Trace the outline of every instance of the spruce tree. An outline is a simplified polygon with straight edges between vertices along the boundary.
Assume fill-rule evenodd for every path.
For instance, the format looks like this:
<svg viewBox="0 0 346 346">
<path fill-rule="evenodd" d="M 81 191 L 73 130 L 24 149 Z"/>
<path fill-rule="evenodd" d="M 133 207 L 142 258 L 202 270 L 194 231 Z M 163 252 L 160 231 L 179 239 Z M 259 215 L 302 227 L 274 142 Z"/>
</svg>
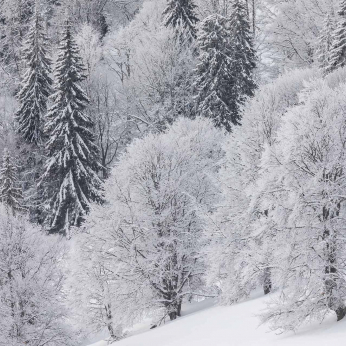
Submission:
<svg viewBox="0 0 346 346">
<path fill-rule="evenodd" d="M 256 85 L 253 79 L 253 71 L 256 66 L 256 59 L 250 29 L 249 20 L 245 4 L 241 1 L 236 1 L 233 5 L 233 12 L 229 18 L 216 14 L 210 16 L 205 19 L 201 25 L 198 39 L 199 57 L 199 63 L 196 69 L 197 79 L 195 83 L 197 94 L 195 98 L 197 106 L 197 113 L 203 116 L 209 117 L 213 119 L 216 126 L 223 126 L 227 131 L 231 131 L 233 125 L 240 125 L 241 113 L 241 107 L 244 103 L 246 98 L 253 95 Z"/>
<path fill-rule="evenodd" d="M 47 104 L 48 98 L 51 93 L 52 81 L 50 77 L 51 69 L 51 61 L 49 57 L 49 46 L 43 23 L 44 21 L 40 14 L 39 1 L 36 0 L 34 13 L 32 17 L 31 24 L 24 42 L 23 53 L 23 61 L 26 66 L 26 70 L 22 80 L 20 90 L 17 96 L 20 106 L 16 114 L 16 118 L 18 125 L 18 147 L 20 147 L 20 178 L 23 182 L 23 191 L 25 200 L 25 204 L 29 206 L 29 217 L 32 222 L 42 223 L 41 207 L 42 201 L 42 191 L 36 186 L 42 171 L 44 159 L 43 146 L 44 140 L 43 135 L 44 119 L 47 109 Z"/>
<path fill-rule="evenodd" d="M 327 14 L 324 20 L 324 24 L 319 37 L 318 47 L 316 52 L 317 60 L 319 68 L 326 72 L 330 62 L 330 52 L 332 47 L 333 41 L 333 33 L 335 29 L 335 24 L 334 19 L 332 14 Z"/>
<path fill-rule="evenodd" d="M 164 19 L 164 23 L 166 27 L 171 26 L 176 29 L 180 27 L 187 31 L 194 38 L 196 38 L 196 26 L 195 26 L 198 21 L 198 19 L 195 11 L 197 7 L 192 0 L 169 0 L 166 8 L 163 13 Z"/>
<path fill-rule="evenodd" d="M 230 20 L 231 37 L 233 54 L 233 62 L 232 69 L 234 77 L 234 93 L 235 97 L 233 100 L 233 116 L 238 123 L 241 117 L 240 108 L 244 103 L 246 98 L 253 96 L 256 85 L 253 76 L 254 69 L 256 68 L 256 56 L 253 41 L 253 35 L 251 32 L 247 7 L 244 0 L 236 0 L 232 6 L 232 12 Z"/>
<path fill-rule="evenodd" d="M 72 36 L 70 23 L 66 23 L 59 47 L 59 52 L 55 69 L 55 75 L 54 92 L 51 98 L 52 104 L 47 115 L 47 121 L 45 127 L 45 134 L 49 138 L 46 146 L 48 158 L 45 166 L 45 170 L 40 183 L 44 188 L 49 205 L 46 211 L 46 223 L 50 233 L 59 233 L 69 236 L 70 226 L 79 226 L 88 210 L 90 202 L 102 202 L 102 182 L 96 172 L 102 168 L 99 162 L 98 151 L 93 132 L 93 122 L 86 112 L 86 107 L 89 101 L 87 96 L 80 84 L 86 78 L 85 71 L 76 42 Z"/>
<path fill-rule="evenodd" d="M 197 92 L 195 98 L 197 110 L 197 114 L 213 119 L 215 125 L 219 127 L 224 127 L 227 131 L 231 130 L 233 124 L 238 124 L 238 120 L 234 110 L 235 88 L 235 83 L 233 69 L 234 62 L 233 59 L 233 49 L 230 38 L 231 34 L 229 29 L 228 20 L 224 17 L 218 14 L 213 14 L 205 19 L 201 24 L 199 34 L 197 40 L 197 44 L 199 51 L 198 64 L 196 68 L 196 75 L 195 88 Z"/>
<path fill-rule="evenodd" d="M 23 199 L 21 190 L 18 186 L 17 172 L 17 168 L 13 162 L 9 152 L 6 147 L 4 150 L 2 167 L 0 169 L 0 200 L 4 205 L 12 210 L 14 214 L 18 212 L 23 212 L 25 209 L 22 203 Z"/>
<path fill-rule="evenodd" d="M 24 46 L 23 53 L 24 61 L 27 67 L 18 96 L 20 107 L 16 114 L 18 125 L 18 131 L 20 135 L 26 142 L 36 144 L 42 143 L 43 123 L 43 117 L 46 111 L 47 105 L 47 100 L 51 92 L 51 88 L 52 82 L 49 76 L 51 72 L 51 62 L 48 56 L 48 41 L 37 6 L 35 12 Z"/>
<path fill-rule="evenodd" d="M 341 0 L 339 9 L 338 13 L 337 26 L 333 34 L 333 42 L 331 47 L 329 61 L 327 69 L 326 67 L 326 72 L 331 72 L 340 67 L 345 66 L 346 62 L 346 0 Z"/>
</svg>

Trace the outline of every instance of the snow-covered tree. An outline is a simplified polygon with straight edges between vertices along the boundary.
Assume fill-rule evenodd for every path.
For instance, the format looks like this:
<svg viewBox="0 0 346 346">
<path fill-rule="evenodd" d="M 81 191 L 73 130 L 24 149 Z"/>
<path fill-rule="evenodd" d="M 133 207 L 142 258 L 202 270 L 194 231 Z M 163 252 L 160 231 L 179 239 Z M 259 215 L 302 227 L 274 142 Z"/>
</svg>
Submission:
<svg viewBox="0 0 346 346">
<path fill-rule="evenodd" d="M 232 6 L 232 13 L 228 18 L 218 14 L 214 14 L 206 18 L 200 25 L 200 31 L 198 36 L 199 60 L 196 70 L 196 76 L 195 87 L 197 91 L 195 99 L 197 106 L 197 112 L 201 115 L 213 119 L 216 126 L 223 126 L 227 131 L 231 131 L 232 127 L 239 124 L 241 118 L 240 109 L 244 102 L 246 97 L 252 96 L 256 85 L 253 79 L 253 71 L 256 65 L 256 60 L 253 45 L 248 16 L 245 4 L 241 1 L 236 1 Z"/>
<path fill-rule="evenodd" d="M 14 163 L 8 150 L 6 148 L 4 149 L 2 166 L 0 169 L 0 201 L 7 207 L 11 209 L 13 213 L 20 212 L 24 211 L 22 191 L 18 183 L 17 172 L 17 168 Z"/>
<path fill-rule="evenodd" d="M 175 32 L 171 28 L 162 26 L 162 13 L 166 4 L 165 0 L 143 2 L 143 7 L 135 18 L 128 26 L 109 36 L 105 43 L 104 54 L 111 69 L 118 77 L 118 84 L 114 86 L 113 90 L 121 90 L 117 97 L 119 113 L 127 116 L 128 124 L 135 125 L 142 132 L 151 129 L 161 130 L 179 116 L 194 117 L 194 105 L 191 99 L 193 91 L 192 85 L 194 81 L 193 72 L 196 62 L 194 42 L 176 40 Z M 141 29 L 144 22 L 146 30 Z M 132 138 L 138 132 L 133 131 Z"/>
<path fill-rule="evenodd" d="M 329 61 L 326 71 L 330 72 L 340 67 L 345 66 L 346 62 L 346 0 L 340 0 L 340 5 L 337 18 L 336 28 L 333 34 L 333 40 L 330 52 Z"/>
<path fill-rule="evenodd" d="M 340 0 L 292 0 L 288 1 L 268 0 L 256 0 L 257 6 L 260 6 L 257 12 L 256 29 L 256 47 L 258 47 L 258 55 L 263 54 L 263 58 L 267 61 L 263 63 L 274 70 L 283 71 L 289 66 L 291 68 L 305 68 L 315 63 L 317 58 L 316 51 L 318 39 L 323 27 L 323 21 L 327 13 L 336 12 L 338 4 Z M 269 61 L 272 62 L 268 66 Z"/>
<path fill-rule="evenodd" d="M 93 123 L 91 119 L 86 113 L 85 109 L 89 101 L 80 84 L 85 79 L 84 68 L 77 45 L 72 36 L 71 27 L 68 22 L 65 26 L 59 49 L 59 53 L 55 70 L 54 94 L 52 96 L 52 105 L 49 110 L 45 127 L 45 134 L 48 138 L 47 147 L 47 153 L 48 157 L 41 180 L 46 194 L 47 201 L 46 222 L 50 232 L 68 234 L 70 226 L 79 226 L 88 210 L 90 202 L 102 202 L 102 182 L 98 176 L 97 171 L 101 169 L 98 150 L 93 132 Z"/>
<path fill-rule="evenodd" d="M 253 34 L 250 27 L 248 11 L 244 0 L 236 0 L 231 8 L 230 26 L 232 51 L 233 57 L 232 71 L 234 80 L 235 80 L 233 88 L 235 89 L 233 93 L 235 98 L 233 109 L 233 117 L 238 121 L 241 117 L 239 108 L 244 104 L 246 97 L 253 96 L 256 86 L 253 73 L 256 66 L 256 59 L 253 41 Z"/>
<path fill-rule="evenodd" d="M 19 81 L 23 66 L 21 62 L 21 47 L 25 34 L 30 26 L 30 20 L 34 11 L 34 0 L 29 0 L 25 1 L 19 0 L 3 0 L 0 4 L 0 32 L 1 52 L 0 59 L 3 69 L 7 72 L 3 75 L 8 77 L 6 79 L 13 79 L 8 81 L 12 85 Z"/>
<path fill-rule="evenodd" d="M 122 109 L 119 104 L 118 93 L 115 89 L 115 84 L 113 79 L 107 66 L 102 65 L 92 79 L 90 87 L 91 105 L 89 109 L 90 115 L 94 121 L 95 125 L 95 133 L 97 140 L 98 147 L 100 148 L 100 160 L 102 165 L 103 175 L 104 179 L 108 177 L 112 167 L 127 144 L 130 142 L 137 130 L 134 123 L 129 121 L 127 115 Z"/>
<path fill-rule="evenodd" d="M 194 39 L 196 36 L 196 24 L 198 20 L 196 12 L 196 6 L 192 0 L 168 0 L 168 4 L 163 13 L 165 26 L 171 26 L 175 29 L 178 30 L 185 29 Z"/>
<path fill-rule="evenodd" d="M 6 206 L 0 205 L 0 331 L 0 344 L 18 346 L 26 345 L 33 346 L 45 346 L 76 345 L 75 341 L 67 322 L 67 313 L 64 303 L 64 294 L 63 290 L 64 274 L 59 266 L 64 252 L 63 244 L 58 240 L 46 236 L 36 229 L 23 217 L 19 215 L 14 216 L 6 210 Z"/>
<path fill-rule="evenodd" d="M 298 95 L 303 88 L 305 81 L 311 81 L 321 76 L 318 70 L 298 70 L 287 73 L 271 83 L 260 88 L 255 95 L 245 107 L 241 127 L 236 127 L 224 146 L 225 154 L 224 164 L 218 175 L 218 179 L 222 193 L 219 205 L 211 218 L 211 222 L 208 231 L 211 243 L 206 249 L 210 265 L 208 276 L 210 283 L 220 282 L 221 293 L 220 300 L 225 304 L 233 303 L 249 295 L 252 290 L 259 287 L 266 293 L 277 286 L 274 273 L 271 273 L 269 261 L 276 248 L 267 247 L 268 240 L 272 239 L 274 232 L 264 232 L 263 224 L 267 219 L 268 211 L 258 204 L 260 193 L 257 185 L 260 175 L 262 154 L 265 148 L 270 148 L 277 142 L 277 132 L 280 126 L 282 117 L 289 108 L 299 103 Z"/>
<path fill-rule="evenodd" d="M 36 5 L 35 12 L 32 17 L 32 22 L 26 37 L 22 54 L 26 69 L 17 97 L 20 106 L 16 113 L 17 129 L 19 136 L 19 142 L 20 152 L 19 159 L 21 168 L 19 172 L 21 180 L 23 181 L 23 193 L 25 197 L 25 202 L 29 207 L 30 217 L 33 222 L 41 222 L 41 212 L 39 206 L 42 202 L 42 197 L 36 183 L 42 173 L 42 167 L 44 159 L 43 148 L 44 137 L 43 135 L 44 119 L 47 109 L 47 103 L 51 90 L 52 81 L 50 77 L 51 69 L 51 61 L 48 56 L 49 48 L 49 41 L 45 31 L 44 20 L 40 13 L 42 9 L 38 1 L 36 1 Z"/>
<path fill-rule="evenodd" d="M 346 314 L 345 266 L 346 246 L 344 235 L 345 199 L 344 195 L 345 175 L 345 106 L 344 94 L 346 89 L 345 83 L 335 89 L 330 88 L 325 81 L 316 81 L 307 87 L 301 95 L 301 105 L 295 107 L 286 114 L 278 135 L 279 140 L 273 149 L 264 153 L 262 164 L 266 174 L 262 174 L 261 183 L 263 194 L 261 200 L 262 207 L 270 210 L 269 218 L 270 228 L 276 230 L 275 242 L 272 246 L 281 250 L 272 258 L 271 267 L 278 268 L 281 273 L 281 294 L 269 306 L 262 319 L 271 321 L 273 330 L 294 330 L 305 321 L 317 320 L 322 321 L 327 313 L 334 312 L 338 321 L 344 318 Z"/>
<path fill-rule="evenodd" d="M 121 324 L 121 318 L 123 314 L 128 314 L 129 307 L 123 304 L 124 296 L 128 297 L 133 292 L 119 291 L 119 280 L 114 273 L 110 271 L 112 265 L 102 251 L 102 246 L 103 240 L 99 238 L 96 234 L 82 233 L 74 235 L 70 252 L 70 257 L 69 266 L 70 270 L 69 285 L 69 295 L 74 314 L 75 323 L 82 329 L 88 333 L 97 333 L 107 328 L 109 335 L 109 341 L 111 342 L 120 340 L 124 335 Z M 134 306 L 136 306 L 135 300 L 133 300 Z"/>
<path fill-rule="evenodd" d="M 87 111 L 95 125 L 94 127 L 96 140 L 100 151 L 100 159 L 102 166 L 103 178 L 107 177 L 114 162 L 125 145 L 131 138 L 131 134 L 134 124 L 128 121 L 127 115 L 120 106 L 118 77 L 114 73 L 114 60 L 109 64 L 102 60 L 103 54 L 103 49 L 98 32 L 89 25 L 84 24 L 77 35 L 76 40 L 80 50 L 80 54 L 87 69 L 86 91 L 90 100 L 90 106 Z M 124 54 L 123 49 L 118 47 L 118 42 L 114 42 L 111 37 L 112 47 L 115 47 L 119 53 Z M 111 52 L 107 44 L 107 51 L 105 55 L 109 60 Z M 117 67 L 121 67 L 122 63 L 118 61 Z"/>
<path fill-rule="evenodd" d="M 205 218 L 217 200 L 218 193 L 213 178 L 222 154 L 221 145 L 223 138 L 222 132 L 214 127 L 209 119 L 200 118 L 196 120 L 179 119 L 163 134 L 152 134 L 131 144 L 115 168 L 106 186 L 106 197 L 109 203 L 104 206 L 96 206 L 92 211 L 85 225 L 85 230 L 90 233 L 89 247 L 95 255 L 90 257 L 102 258 L 103 269 L 108 277 L 108 287 L 114 286 L 111 292 L 112 300 L 122 307 L 114 308 L 115 320 L 119 321 L 140 316 L 146 311 L 160 311 L 161 320 L 168 315 L 172 320 L 180 316 L 181 306 L 183 299 L 202 292 L 205 269 L 205 260 L 201 250 L 205 243 L 204 233 L 206 225 Z"/>
<path fill-rule="evenodd" d="M 198 37 L 197 44 L 199 51 L 198 63 L 196 69 L 196 79 L 195 83 L 196 93 L 195 99 L 198 114 L 209 118 L 213 120 L 215 125 L 219 127 L 224 127 L 227 131 L 231 131 L 233 125 L 239 124 L 239 118 L 237 112 L 235 84 L 234 76 L 232 68 L 234 62 L 233 57 L 233 47 L 231 41 L 231 33 L 228 19 L 218 14 L 213 14 L 201 22 Z"/>
<path fill-rule="evenodd" d="M 51 69 L 51 62 L 48 56 L 48 46 L 49 42 L 46 35 L 43 25 L 43 21 L 39 12 L 39 8 L 36 8 L 23 50 L 22 54 L 27 67 L 18 96 L 20 107 L 16 114 L 16 117 L 19 124 L 18 129 L 19 134 L 26 142 L 36 144 L 42 144 L 43 134 L 43 118 L 46 111 L 48 98 L 51 92 L 51 87 L 52 81 L 50 77 Z"/>
<path fill-rule="evenodd" d="M 90 85 L 92 80 L 94 76 L 97 72 L 97 67 L 99 66 L 102 55 L 102 48 L 99 33 L 90 25 L 84 24 L 80 29 L 76 37 L 76 42 L 78 46 L 80 54 L 86 70 L 88 85 Z"/>
<path fill-rule="evenodd" d="M 317 57 L 318 65 L 325 73 L 329 65 L 330 61 L 330 55 L 333 42 L 333 35 L 335 28 L 335 21 L 333 13 L 328 13 L 325 18 L 323 28 L 320 33 L 317 51 L 316 53 Z"/>
</svg>

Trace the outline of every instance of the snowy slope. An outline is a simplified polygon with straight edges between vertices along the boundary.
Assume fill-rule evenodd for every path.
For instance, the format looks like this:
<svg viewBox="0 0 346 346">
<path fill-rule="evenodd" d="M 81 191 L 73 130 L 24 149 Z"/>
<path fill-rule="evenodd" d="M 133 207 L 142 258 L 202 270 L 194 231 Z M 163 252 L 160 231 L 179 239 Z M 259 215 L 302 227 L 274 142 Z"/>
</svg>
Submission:
<svg viewBox="0 0 346 346">
<path fill-rule="evenodd" d="M 258 298 L 236 305 L 228 307 L 212 306 L 212 302 L 203 302 L 199 304 L 202 309 L 198 311 L 198 306 L 187 307 L 188 311 L 184 310 L 186 315 L 173 322 L 152 330 L 147 331 L 127 338 L 114 344 L 118 346 L 326 346 L 330 345 L 337 346 L 346 346 L 346 321 L 336 323 L 336 320 L 332 315 L 320 325 L 319 324 L 307 326 L 295 334 L 289 334 L 277 335 L 269 331 L 267 326 L 259 326 L 259 321 L 256 316 L 264 307 L 264 302 L 266 298 Z M 107 346 L 106 342 L 101 341 L 91 346 Z"/>
</svg>

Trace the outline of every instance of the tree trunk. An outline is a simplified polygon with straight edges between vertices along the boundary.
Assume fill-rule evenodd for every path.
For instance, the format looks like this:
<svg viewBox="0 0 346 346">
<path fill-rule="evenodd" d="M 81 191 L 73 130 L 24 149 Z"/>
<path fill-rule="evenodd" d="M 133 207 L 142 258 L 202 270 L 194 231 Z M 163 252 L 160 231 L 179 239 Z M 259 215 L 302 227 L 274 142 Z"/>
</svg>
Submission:
<svg viewBox="0 0 346 346">
<path fill-rule="evenodd" d="M 169 316 L 171 321 L 176 319 L 178 317 L 177 312 L 178 311 L 173 311 L 169 313 Z"/>
<path fill-rule="evenodd" d="M 344 304 L 341 304 L 344 306 L 341 306 L 335 310 L 335 312 L 337 316 L 337 321 L 339 321 L 343 319 L 346 315 L 346 308 Z"/>
<path fill-rule="evenodd" d="M 337 317 L 337 321 L 341 320 L 345 317 L 346 313 L 346 307 L 344 301 L 338 296 L 338 292 L 336 292 L 338 289 L 338 279 L 339 275 L 337 267 L 337 240 L 335 234 L 331 233 L 326 225 L 323 234 L 323 239 L 326 244 L 325 251 L 327 262 L 325 268 L 326 279 L 325 280 L 325 287 L 328 301 L 327 302 L 330 309 L 335 312 Z M 338 217 L 340 213 L 341 204 L 339 201 L 336 205 L 336 210 L 332 213 L 329 208 L 324 206 L 322 212 L 323 220 L 326 222 L 334 217 Z"/>
<path fill-rule="evenodd" d="M 169 307 L 168 307 L 170 312 L 168 314 L 170 318 L 170 320 L 175 320 L 176 318 L 181 316 L 181 311 L 182 303 L 181 299 L 178 300 L 174 302 L 175 303 L 169 305 Z"/>
<path fill-rule="evenodd" d="M 117 340 L 118 338 L 118 337 L 115 332 L 113 326 L 112 316 L 111 305 L 108 303 L 109 304 L 105 305 L 105 308 L 107 320 L 107 328 L 110 334 L 111 339 L 113 340 Z"/>
<path fill-rule="evenodd" d="M 264 273 L 264 279 L 263 286 L 264 294 L 266 295 L 270 293 L 272 289 L 271 273 L 270 268 L 265 268 Z"/>
<path fill-rule="evenodd" d="M 253 32 L 254 37 L 256 33 L 256 13 L 255 0 L 252 0 L 252 18 Z"/>
<path fill-rule="evenodd" d="M 183 301 L 179 300 L 177 312 L 178 317 L 181 317 L 181 314 L 182 302 Z"/>
</svg>

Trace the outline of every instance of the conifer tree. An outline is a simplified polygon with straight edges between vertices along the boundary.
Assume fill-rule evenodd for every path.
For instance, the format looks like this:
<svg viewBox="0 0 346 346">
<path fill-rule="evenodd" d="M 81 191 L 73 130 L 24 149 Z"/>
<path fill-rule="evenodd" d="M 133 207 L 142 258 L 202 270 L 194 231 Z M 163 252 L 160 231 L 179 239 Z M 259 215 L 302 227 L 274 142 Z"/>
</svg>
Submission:
<svg viewBox="0 0 346 346">
<path fill-rule="evenodd" d="M 239 125 L 241 116 L 240 109 L 247 97 L 252 96 L 256 85 L 253 79 L 253 71 L 256 66 L 256 60 L 247 12 L 244 2 L 238 1 L 233 4 L 233 13 L 229 18 L 216 14 L 210 16 L 205 19 L 201 25 L 198 40 L 199 52 L 199 63 L 196 69 L 197 78 L 195 85 L 197 92 L 195 99 L 197 104 L 197 113 L 203 116 L 209 117 L 213 119 L 216 126 L 223 126 L 227 131 L 231 131 L 233 125 Z"/>
<path fill-rule="evenodd" d="M 233 71 L 233 55 L 230 37 L 230 32 L 227 19 L 219 14 L 213 14 L 205 19 L 201 24 L 200 31 L 198 36 L 197 43 L 199 50 L 199 62 L 196 68 L 196 72 L 197 78 L 195 84 L 197 93 L 195 97 L 197 110 L 197 114 L 213 119 L 215 125 L 219 127 L 223 126 L 227 131 L 231 130 L 233 124 L 239 124 L 238 120 L 234 113 L 234 100 L 236 96 L 234 93 L 235 90 L 234 85 L 235 83 Z"/>
<path fill-rule="evenodd" d="M 21 190 L 18 186 L 17 172 L 17 168 L 14 164 L 12 160 L 9 152 L 7 148 L 4 149 L 2 166 L 0 169 L 0 200 L 4 205 L 12 210 L 14 215 L 17 212 L 21 212 L 25 210 L 22 204 L 23 199 Z"/>
<path fill-rule="evenodd" d="M 327 14 L 324 20 L 323 27 L 320 34 L 319 39 L 316 55 L 317 55 L 317 60 L 319 68 L 326 72 L 329 65 L 330 59 L 330 51 L 332 47 L 333 41 L 333 33 L 335 29 L 335 23 L 332 14 Z"/>
<path fill-rule="evenodd" d="M 197 6 L 196 6 L 192 0 L 169 0 L 166 8 L 163 13 L 164 17 L 164 23 L 166 27 L 171 26 L 174 28 L 178 28 L 181 27 L 187 31 L 194 39 L 196 36 L 196 28 L 195 26 L 198 20 L 195 10 Z"/>
<path fill-rule="evenodd" d="M 237 122 L 240 121 L 241 116 L 239 107 L 243 105 L 246 98 L 253 96 L 256 85 L 253 78 L 253 72 L 256 66 L 256 57 L 253 42 L 253 35 L 251 30 L 247 8 L 244 0 L 236 0 L 232 6 L 232 12 L 230 20 L 231 40 L 232 40 L 233 60 L 232 69 L 234 77 L 234 93 L 235 97 L 233 100 L 233 116 Z"/>
<path fill-rule="evenodd" d="M 96 145 L 93 130 L 94 125 L 91 119 L 87 114 L 85 110 L 89 101 L 87 95 L 79 84 L 86 78 L 84 68 L 77 45 L 72 36 L 70 23 L 66 22 L 63 34 L 59 47 L 59 52 L 55 69 L 55 75 L 54 92 L 51 98 L 52 104 L 47 115 L 47 121 L 45 127 L 45 134 L 49 139 L 46 146 L 48 158 L 45 166 L 45 170 L 40 183 L 44 187 L 49 206 L 46 211 L 46 222 L 50 233 L 59 233 L 69 236 L 70 226 L 79 226 L 88 210 L 91 201 L 102 202 L 102 182 L 96 172 L 102 168 L 98 157 L 98 149 Z"/>
<path fill-rule="evenodd" d="M 333 41 L 330 52 L 329 62 L 327 67 L 326 72 L 331 72 L 340 67 L 345 66 L 346 62 L 346 0 L 341 0 L 340 7 L 338 12 L 338 16 L 336 28 L 333 34 Z"/>
<path fill-rule="evenodd" d="M 36 10 L 24 46 L 23 57 L 27 67 L 18 96 L 20 107 L 16 114 L 18 125 L 18 131 L 21 137 L 28 143 L 38 144 L 42 143 L 43 119 L 47 106 L 47 100 L 51 92 L 52 81 L 49 75 L 51 71 L 51 61 L 48 56 L 48 42 L 42 22 L 42 19 L 39 13 L 38 4 L 36 4 Z"/>
</svg>

